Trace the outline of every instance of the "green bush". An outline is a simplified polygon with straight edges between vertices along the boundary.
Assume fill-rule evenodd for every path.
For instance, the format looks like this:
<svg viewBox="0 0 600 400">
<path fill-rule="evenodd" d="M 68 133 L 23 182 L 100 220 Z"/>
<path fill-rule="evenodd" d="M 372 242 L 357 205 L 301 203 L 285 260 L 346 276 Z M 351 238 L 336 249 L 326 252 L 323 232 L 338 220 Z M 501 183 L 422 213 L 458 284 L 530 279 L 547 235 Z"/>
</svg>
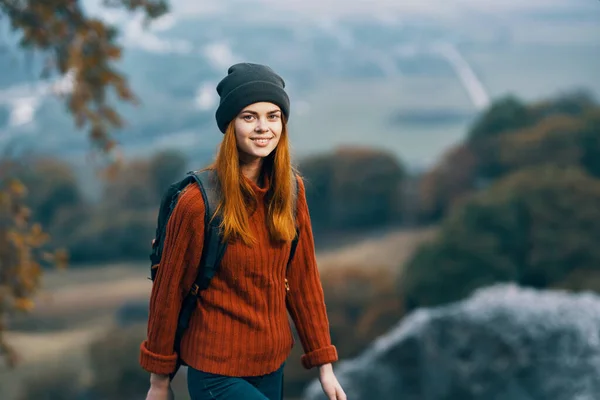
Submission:
<svg viewBox="0 0 600 400">
<path fill-rule="evenodd" d="M 462 144 L 451 149 L 442 155 L 440 162 L 424 174 L 420 176 L 418 184 L 418 194 L 417 209 L 419 220 L 426 222 L 436 221 L 443 217 L 452 206 L 463 197 L 475 190 L 476 177 L 479 161 L 471 148 Z"/>
<path fill-rule="evenodd" d="M 467 135 L 469 144 L 492 138 L 508 133 L 512 133 L 528 127 L 549 116 L 557 115 L 575 117 L 581 116 L 598 105 L 589 92 L 575 90 L 552 97 L 545 100 L 530 104 L 526 104 L 520 99 L 514 96 L 506 96 L 493 102 L 491 106 L 475 120 Z"/>
<path fill-rule="evenodd" d="M 26 202 L 27 206 L 31 208 L 32 213 L 31 218 L 51 231 L 56 222 L 55 217 L 58 212 L 82 206 L 85 202 L 72 167 L 67 163 L 61 160 L 48 157 L 34 157 L 30 156 L 20 163 L 15 175 L 28 189 L 28 194 Z"/>
<path fill-rule="evenodd" d="M 140 259 L 147 256 L 150 250 L 150 241 L 154 237 L 156 225 L 156 216 L 157 210 L 146 209 L 138 210 L 124 209 L 122 210 L 114 210 L 111 214 L 107 211 L 102 212 L 98 211 L 84 219 L 80 225 L 64 238 L 65 243 L 69 250 L 71 258 L 74 262 L 90 260 L 98 261 Z"/>
<path fill-rule="evenodd" d="M 513 97 L 502 98 L 494 102 L 490 108 L 480 115 L 471 128 L 466 141 L 447 152 L 436 165 L 420 177 L 419 188 L 420 221 L 429 222 L 440 220 L 449 213 L 455 203 L 475 191 L 487 188 L 496 181 L 520 169 L 548 164 L 564 167 L 580 167 L 596 177 L 600 177 L 600 107 L 591 96 L 576 91 L 527 105 Z"/>
<path fill-rule="evenodd" d="M 528 126 L 534 122 L 532 116 L 528 110 L 526 105 L 519 99 L 513 96 L 507 96 L 493 102 L 491 106 L 476 119 L 469 131 L 468 136 L 469 141 L 477 141 L 497 136 L 504 133 L 520 129 Z"/>
<path fill-rule="evenodd" d="M 384 151 L 360 147 L 342 148 L 331 154 L 321 155 L 307 158 L 300 164 L 299 169 L 306 179 L 307 201 L 311 211 L 311 217 L 315 229 L 347 229 L 376 227 L 399 221 L 401 217 L 401 191 L 405 173 L 404 169 L 395 156 Z"/>
<path fill-rule="evenodd" d="M 573 116 L 561 114 L 550 115 L 541 120 L 537 124 L 510 134 L 491 139 L 478 145 L 479 175 L 491 179 L 497 179 L 519 169 L 542 164 L 551 164 L 559 166 L 580 166 L 595 176 L 600 178 L 600 107 L 586 111 L 583 115 Z"/>
<path fill-rule="evenodd" d="M 473 289 L 498 282 L 509 281 L 540 288 L 557 285 L 578 270 L 596 274 L 600 269 L 600 247 L 596 244 L 600 234 L 600 181 L 576 167 L 537 166 L 518 171 L 497 182 L 493 186 L 463 202 L 453 211 L 443 223 L 437 240 L 420 248 L 407 264 L 400 281 L 407 308 L 440 304 L 458 300 L 468 295 Z"/>
</svg>

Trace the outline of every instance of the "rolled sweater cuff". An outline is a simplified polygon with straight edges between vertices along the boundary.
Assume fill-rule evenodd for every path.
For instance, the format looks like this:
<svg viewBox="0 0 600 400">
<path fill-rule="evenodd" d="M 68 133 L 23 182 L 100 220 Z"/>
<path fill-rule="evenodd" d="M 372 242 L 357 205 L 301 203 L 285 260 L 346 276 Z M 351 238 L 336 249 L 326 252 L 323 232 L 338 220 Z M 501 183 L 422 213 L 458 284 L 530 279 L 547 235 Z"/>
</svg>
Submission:
<svg viewBox="0 0 600 400">
<path fill-rule="evenodd" d="M 331 345 L 330 346 L 324 347 L 305 354 L 301 358 L 301 362 L 304 368 L 308 369 L 337 361 L 338 357 L 337 351 L 335 346 Z"/>
<path fill-rule="evenodd" d="M 154 353 L 148 350 L 147 345 L 147 340 L 144 340 L 140 346 L 140 351 L 139 362 L 143 369 L 151 373 L 167 375 L 173 372 L 176 368 L 178 356 L 175 352 L 167 356 Z"/>
</svg>

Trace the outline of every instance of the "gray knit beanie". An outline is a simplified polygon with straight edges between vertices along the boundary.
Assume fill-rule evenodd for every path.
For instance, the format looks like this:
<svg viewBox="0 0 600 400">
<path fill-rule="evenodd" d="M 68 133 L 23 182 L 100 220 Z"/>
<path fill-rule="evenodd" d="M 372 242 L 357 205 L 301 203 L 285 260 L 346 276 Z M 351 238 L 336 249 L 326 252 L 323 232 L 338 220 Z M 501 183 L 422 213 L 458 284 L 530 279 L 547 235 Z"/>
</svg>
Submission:
<svg viewBox="0 0 600 400">
<path fill-rule="evenodd" d="M 251 104 L 258 102 L 270 102 L 275 104 L 280 107 L 286 119 L 289 119 L 290 105 L 289 98 L 284 89 L 285 85 L 284 80 L 269 67 L 264 65 L 249 63 L 239 63 L 231 66 L 228 70 L 228 75 L 220 81 L 216 88 L 217 92 L 220 97 L 220 102 L 216 112 L 216 118 L 217 124 L 221 132 L 225 133 L 227 127 L 230 122 L 242 109 Z"/>
</svg>

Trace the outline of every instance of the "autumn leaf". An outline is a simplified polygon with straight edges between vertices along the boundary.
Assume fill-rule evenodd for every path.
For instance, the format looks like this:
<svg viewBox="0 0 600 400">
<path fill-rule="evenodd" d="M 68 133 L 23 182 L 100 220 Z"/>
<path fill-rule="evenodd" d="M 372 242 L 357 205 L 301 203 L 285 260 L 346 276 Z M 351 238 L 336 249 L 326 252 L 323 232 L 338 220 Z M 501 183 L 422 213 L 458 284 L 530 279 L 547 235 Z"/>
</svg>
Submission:
<svg viewBox="0 0 600 400">
<path fill-rule="evenodd" d="M 35 305 L 33 301 L 29 298 L 18 298 L 14 300 L 16 310 L 28 312 L 32 310 L 33 309 Z"/>
<path fill-rule="evenodd" d="M 14 195 L 21 197 L 25 195 L 27 191 L 26 187 L 19 181 L 17 180 L 12 180 L 9 185 L 9 189 L 12 193 Z"/>
</svg>

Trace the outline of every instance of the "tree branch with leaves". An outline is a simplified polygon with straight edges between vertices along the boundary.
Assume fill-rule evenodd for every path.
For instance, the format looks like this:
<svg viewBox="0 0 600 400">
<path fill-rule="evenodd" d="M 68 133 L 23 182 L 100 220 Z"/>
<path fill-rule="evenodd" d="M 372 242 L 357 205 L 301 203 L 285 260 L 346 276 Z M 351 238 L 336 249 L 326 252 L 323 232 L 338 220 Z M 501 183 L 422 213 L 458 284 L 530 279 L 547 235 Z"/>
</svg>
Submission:
<svg viewBox="0 0 600 400">
<path fill-rule="evenodd" d="M 72 114 L 76 128 L 87 131 L 94 149 L 106 154 L 116 150 L 117 145 L 112 134 L 114 130 L 122 128 L 124 123 L 110 98 L 135 104 L 139 102 L 123 74 L 117 71 L 113 64 L 120 59 L 123 50 L 117 42 L 118 29 L 99 19 L 86 14 L 81 0 L 0 0 L 0 21 L 6 21 L 10 26 L 12 33 L 19 38 L 19 47 L 24 51 L 40 52 L 44 58 L 44 66 L 40 72 L 40 79 L 47 79 L 53 76 L 68 77 L 73 85 L 64 98 L 68 111 Z M 14 366 L 17 361 L 17 355 L 3 338 L 9 314 L 20 311 L 27 312 L 34 307 L 33 299 L 40 286 L 42 273 L 45 264 L 53 264 L 64 269 L 68 261 L 67 250 L 48 251 L 50 237 L 39 223 L 30 220 L 31 211 L 26 207 L 26 196 L 28 192 L 35 192 L 35 188 L 27 188 L 15 177 L 20 162 L 7 158 L 0 163 L 0 357 L 6 357 L 8 364 Z M 144 13 L 147 22 L 163 15 L 168 11 L 167 0 L 104 0 L 102 4 L 108 8 Z"/>
</svg>

